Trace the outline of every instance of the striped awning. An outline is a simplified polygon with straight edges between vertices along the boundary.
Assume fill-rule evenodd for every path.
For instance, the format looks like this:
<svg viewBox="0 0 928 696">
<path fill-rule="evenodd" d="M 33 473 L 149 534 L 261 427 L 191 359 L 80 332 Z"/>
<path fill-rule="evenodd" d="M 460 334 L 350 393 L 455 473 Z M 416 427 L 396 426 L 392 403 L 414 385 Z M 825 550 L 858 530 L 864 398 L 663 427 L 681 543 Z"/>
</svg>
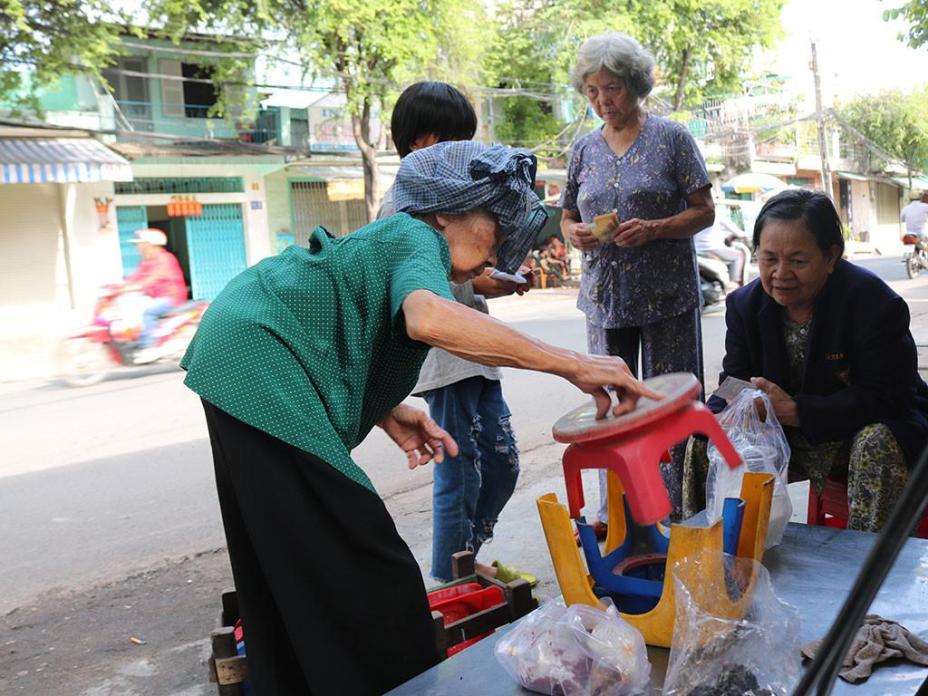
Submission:
<svg viewBox="0 0 928 696">
<path fill-rule="evenodd" d="M 58 138 L 0 137 L 0 184 L 32 183 L 82 183 L 104 181 L 132 181 L 131 163 L 93 138 Z"/>
</svg>

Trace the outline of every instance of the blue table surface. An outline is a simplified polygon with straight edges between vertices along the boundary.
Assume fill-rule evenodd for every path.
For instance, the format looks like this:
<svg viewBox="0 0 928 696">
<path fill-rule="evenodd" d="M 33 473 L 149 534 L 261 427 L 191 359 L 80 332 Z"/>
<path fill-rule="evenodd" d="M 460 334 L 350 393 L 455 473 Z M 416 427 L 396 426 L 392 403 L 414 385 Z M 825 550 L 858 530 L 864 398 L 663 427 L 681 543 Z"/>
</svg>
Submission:
<svg viewBox="0 0 928 696">
<path fill-rule="evenodd" d="M 877 535 L 796 524 L 787 527 L 782 544 L 766 552 L 764 564 L 770 572 L 774 590 L 779 598 L 797 608 L 801 618 L 801 639 L 803 643 L 823 637 L 838 613 Z M 388 696 L 477 695 L 505 696 L 531 693 L 517 685 L 494 657 L 495 641 L 510 628 L 505 628 L 389 692 Z M 869 611 L 899 622 L 911 631 L 924 637 L 928 636 L 928 540 L 909 539 Z M 905 662 L 880 664 L 866 682 L 854 686 L 837 679 L 833 694 L 862 694 L 899 695 L 915 694 L 928 675 L 928 669 Z M 649 647 L 653 693 L 659 693 L 666 669 L 669 650 Z"/>
</svg>

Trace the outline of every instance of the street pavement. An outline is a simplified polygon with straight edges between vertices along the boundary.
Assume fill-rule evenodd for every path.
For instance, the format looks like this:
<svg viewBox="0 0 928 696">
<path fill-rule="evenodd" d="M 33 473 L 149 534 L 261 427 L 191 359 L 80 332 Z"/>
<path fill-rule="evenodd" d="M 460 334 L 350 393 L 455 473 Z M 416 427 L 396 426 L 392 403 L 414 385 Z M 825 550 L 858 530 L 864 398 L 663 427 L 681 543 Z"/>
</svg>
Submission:
<svg viewBox="0 0 928 696">
<path fill-rule="evenodd" d="M 55 382 L 0 383 L 0 628 L 0 693 L 103 696 L 113 694 L 208 694 L 215 688 L 205 685 L 206 637 L 215 620 L 219 591 L 230 583 L 203 419 L 197 398 L 182 386 L 182 374 L 174 369 L 153 368 L 126 372 L 94 387 L 72 391 Z M 565 498 L 560 468 L 561 446 L 551 442 L 550 426 L 562 414 L 586 398 L 562 379 L 516 370 L 505 370 L 504 387 L 522 453 L 522 473 L 517 491 L 500 518 L 496 537 L 480 555 L 484 562 L 498 559 L 539 574 L 539 596 L 555 596 L 557 589 L 535 507 L 536 497 L 552 491 Z M 402 454 L 377 430 L 355 450 L 356 460 L 370 475 L 423 569 L 429 568 L 431 468 L 408 471 Z M 585 347 L 583 316 L 575 309 L 575 291 L 553 290 L 490 301 L 493 315 L 540 339 L 582 351 Z M 878 273 L 909 301 L 916 343 L 928 346 L 928 277 L 909 281 L 898 258 L 870 258 L 857 261 Z M 707 388 L 714 388 L 723 352 L 724 318 L 720 307 L 703 314 Z M 793 490 L 797 518 L 804 516 L 805 487 Z M 590 500 L 596 503 L 596 485 L 592 477 L 585 482 Z"/>
</svg>

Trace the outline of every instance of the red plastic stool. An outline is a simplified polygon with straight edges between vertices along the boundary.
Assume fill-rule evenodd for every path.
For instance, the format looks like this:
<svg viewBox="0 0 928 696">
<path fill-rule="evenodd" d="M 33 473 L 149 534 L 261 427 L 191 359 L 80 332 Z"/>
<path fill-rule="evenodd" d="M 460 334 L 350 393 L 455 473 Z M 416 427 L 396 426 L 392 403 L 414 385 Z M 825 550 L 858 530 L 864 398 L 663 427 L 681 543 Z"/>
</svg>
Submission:
<svg viewBox="0 0 928 696">
<path fill-rule="evenodd" d="M 695 399 L 700 391 L 700 382 L 691 373 L 673 373 L 644 380 L 646 385 L 665 397 L 659 401 L 641 397 L 634 411 L 618 417 L 610 416 L 596 421 L 595 405 L 591 404 L 575 409 L 558 420 L 553 429 L 553 436 L 556 441 L 570 444 L 562 457 L 570 517 L 577 518 L 584 503 L 581 476 L 581 469 L 610 469 L 618 475 L 623 485 L 632 516 L 639 525 L 654 524 L 667 517 L 671 511 L 671 503 L 660 473 L 659 464 L 663 454 L 671 447 L 696 434 L 704 435 L 712 441 L 732 468 L 741 464 L 741 459 L 728 440 L 711 411 Z"/>
<path fill-rule="evenodd" d="M 818 495 L 814 487 L 810 482 L 808 503 L 807 524 L 815 526 L 825 526 L 842 529 L 846 528 L 849 514 L 848 507 L 847 480 L 846 475 L 842 474 L 835 477 L 826 478 L 822 496 Z M 917 526 L 914 535 L 918 538 L 928 538 L 928 514 L 925 514 Z"/>
</svg>

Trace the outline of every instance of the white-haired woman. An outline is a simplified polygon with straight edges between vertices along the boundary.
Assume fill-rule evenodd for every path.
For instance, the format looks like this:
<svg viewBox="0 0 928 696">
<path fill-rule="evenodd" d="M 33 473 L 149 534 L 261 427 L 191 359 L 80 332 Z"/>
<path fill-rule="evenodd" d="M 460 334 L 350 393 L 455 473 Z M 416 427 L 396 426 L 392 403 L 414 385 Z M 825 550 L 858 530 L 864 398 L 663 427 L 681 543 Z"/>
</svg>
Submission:
<svg viewBox="0 0 928 696">
<path fill-rule="evenodd" d="M 686 370 L 703 379 L 699 312 L 700 300 L 697 265 L 691 236 L 714 223 L 714 209 L 706 166 L 692 137 L 681 124 L 646 112 L 643 103 L 654 85 L 652 56 L 636 41 L 623 33 L 611 32 L 590 38 L 581 47 L 571 75 L 572 86 L 586 97 L 603 126 L 579 140 L 574 146 L 561 202 L 563 208 L 562 231 L 573 244 L 583 251 L 583 271 L 578 306 L 586 315 L 589 353 L 621 356 L 636 374 L 640 352 L 642 377 Z M 676 517 L 681 511 L 683 447 L 677 447 L 664 475 Z M 605 238 L 594 236 L 590 225 L 594 217 L 616 211 L 618 222 Z M 606 512 L 604 501 L 599 511 L 598 532 L 603 533 Z M 605 493 L 601 478 L 601 498 L 605 501 Z"/>
</svg>

